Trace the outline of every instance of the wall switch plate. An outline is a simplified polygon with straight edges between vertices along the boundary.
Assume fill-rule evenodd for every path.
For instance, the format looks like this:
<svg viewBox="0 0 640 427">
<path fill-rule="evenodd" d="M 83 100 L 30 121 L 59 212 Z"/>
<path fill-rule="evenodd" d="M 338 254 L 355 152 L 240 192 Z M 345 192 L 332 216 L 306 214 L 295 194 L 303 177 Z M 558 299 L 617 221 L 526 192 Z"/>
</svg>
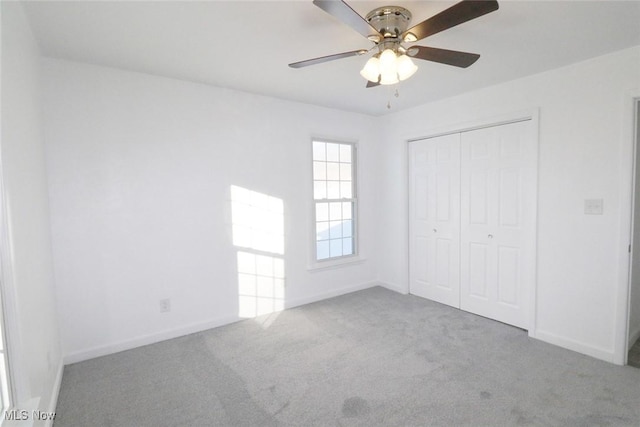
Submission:
<svg viewBox="0 0 640 427">
<path fill-rule="evenodd" d="M 585 199 L 584 204 L 584 213 L 588 215 L 603 215 L 603 199 Z"/>
<path fill-rule="evenodd" d="M 160 307 L 160 312 L 162 313 L 166 312 L 170 312 L 171 308 L 170 299 L 161 299 L 159 303 Z"/>
</svg>

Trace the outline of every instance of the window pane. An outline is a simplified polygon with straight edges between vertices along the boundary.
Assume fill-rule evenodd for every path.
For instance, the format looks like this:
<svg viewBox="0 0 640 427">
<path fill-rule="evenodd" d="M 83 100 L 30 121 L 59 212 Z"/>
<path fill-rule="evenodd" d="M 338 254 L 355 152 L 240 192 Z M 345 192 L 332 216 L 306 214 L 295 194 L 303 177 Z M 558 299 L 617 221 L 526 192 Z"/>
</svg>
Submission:
<svg viewBox="0 0 640 427">
<path fill-rule="evenodd" d="M 352 198 L 352 186 L 351 182 L 340 182 L 340 194 L 341 198 Z"/>
<path fill-rule="evenodd" d="M 340 187 L 339 182 L 333 182 L 329 181 L 331 182 L 327 182 L 327 198 L 332 199 L 339 199 L 340 197 Z"/>
<path fill-rule="evenodd" d="M 329 238 L 329 233 L 330 223 L 328 222 L 318 222 L 316 225 L 316 240 L 328 240 Z"/>
<path fill-rule="evenodd" d="M 325 152 L 326 148 L 326 144 L 322 142 L 314 141 L 313 144 L 313 160 L 326 160 L 326 154 Z"/>
<path fill-rule="evenodd" d="M 334 240 L 330 240 L 330 256 L 333 257 L 341 256 L 343 255 L 342 244 L 342 239 L 338 239 Z"/>
<path fill-rule="evenodd" d="M 353 244 L 353 240 L 350 238 L 346 238 L 342 240 L 343 242 L 343 255 L 351 255 L 354 253 Z"/>
<path fill-rule="evenodd" d="M 327 194 L 326 181 L 315 181 L 314 184 L 314 198 L 317 199 L 325 199 L 327 198 Z"/>
<path fill-rule="evenodd" d="M 314 180 L 323 180 L 327 179 L 326 168 L 326 162 L 322 162 L 314 161 L 313 164 L 313 176 Z"/>
<path fill-rule="evenodd" d="M 342 203 L 338 202 L 335 202 L 330 204 L 329 212 L 330 211 L 329 219 L 334 220 L 341 220 L 342 218 Z"/>
<path fill-rule="evenodd" d="M 330 254 L 329 249 L 329 241 L 321 241 L 316 243 L 316 248 L 317 252 L 316 255 L 318 260 L 326 259 L 329 258 Z"/>
<path fill-rule="evenodd" d="M 316 221 L 328 221 L 329 219 L 329 204 L 327 203 L 316 203 Z"/>
<path fill-rule="evenodd" d="M 342 204 L 342 218 L 345 219 L 352 219 L 352 203 L 350 202 L 345 202 L 343 203 Z"/>
<path fill-rule="evenodd" d="M 350 163 L 352 155 L 351 157 L 352 145 L 342 144 L 340 146 L 340 162 Z"/>
<path fill-rule="evenodd" d="M 332 162 L 338 162 L 339 160 L 339 146 L 341 145 L 334 143 L 327 143 L 326 146 L 326 160 Z"/>
<path fill-rule="evenodd" d="M 340 180 L 343 181 L 351 181 L 352 179 L 352 169 L 351 164 L 341 163 L 340 166 Z"/>
<path fill-rule="evenodd" d="M 326 179 L 331 180 L 337 181 L 340 180 L 340 165 L 341 164 L 337 163 L 328 162 L 327 164 L 326 162 Z"/>
<path fill-rule="evenodd" d="M 351 220 L 347 220 L 342 222 L 342 226 L 343 234 L 344 237 L 352 237 L 352 222 Z"/>
<path fill-rule="evenodd" d="M 332 239 L 337 239 L 342 238 L 343 233 L 342 232 L 342 221 L 331 221 L 330 223 L 329 234 L 329 238 Z"/>
</svg>

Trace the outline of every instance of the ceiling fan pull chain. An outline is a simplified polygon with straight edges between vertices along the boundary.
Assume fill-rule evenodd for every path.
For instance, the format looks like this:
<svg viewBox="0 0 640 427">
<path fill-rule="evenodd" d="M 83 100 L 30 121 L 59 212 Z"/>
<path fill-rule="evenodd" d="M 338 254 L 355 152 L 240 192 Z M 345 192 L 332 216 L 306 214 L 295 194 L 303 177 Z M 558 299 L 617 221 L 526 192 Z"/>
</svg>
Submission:
<svg viewBox="0 0 640 427">
<path fill-rule="evenodd" d="M 393 91 L 393 95 L 397 98 L 399 97 L 399 92 L 396 86 L 394 93 Z M 391 97 L 389 97 L 387 105 L 387 109 L 391 109 Z"/>
</svg>

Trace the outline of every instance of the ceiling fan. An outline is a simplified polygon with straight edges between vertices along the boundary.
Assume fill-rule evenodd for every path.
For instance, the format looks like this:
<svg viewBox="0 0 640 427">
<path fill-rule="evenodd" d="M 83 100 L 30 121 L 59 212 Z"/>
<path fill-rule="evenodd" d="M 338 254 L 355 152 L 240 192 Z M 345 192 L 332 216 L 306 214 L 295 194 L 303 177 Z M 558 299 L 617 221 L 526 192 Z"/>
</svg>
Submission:
<svg viewBox="0 0 640 427">
<path fill-rule="evenodd" d="M 468 67 L 477 61 L 480 55 L 472 53 L 422 46 L 405 47 L 402 43 L 412 43 L 499 9 L 498 1 L 492 0 L 464 0 L 412 27 L 407 28 L 412 16 L 410 10 L 397 6 L 385 6 L 374 9 L 363 18 L 345 2 L 341 0 L 313 0 L 313 4 L 332 15 L 364 36 L 375 44 L 371 49 L 362 49 L 315 58 L 288 64 L 293 68 L 299 68 L 344 58 L 366 54 L 377 47 L 378 51 L 365 65 L 360 73 L 367 81 L 367 87 L 394 84 L 413 75 L 417 69 L 411 58 L 436 62 L 463 68 Z"/>
</svg>

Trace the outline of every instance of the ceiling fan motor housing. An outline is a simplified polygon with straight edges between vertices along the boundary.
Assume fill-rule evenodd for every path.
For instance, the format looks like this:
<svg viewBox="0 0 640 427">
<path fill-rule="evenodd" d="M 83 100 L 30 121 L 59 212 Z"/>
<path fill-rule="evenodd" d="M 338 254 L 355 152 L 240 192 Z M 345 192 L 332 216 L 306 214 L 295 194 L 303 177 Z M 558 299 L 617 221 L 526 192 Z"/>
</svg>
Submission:
<svg viewBox="0 0 640 427">
<path fill-rule="evenodd" d="M 373 10 L 366 15 L 366 21 L 382 35 L 385 39 L 392 38 L 396 39 L 400 37 L 408 27 L 410 21 L 412 16 L 410 11 L 400 6 L 384 6 Z"/>
</svg>

